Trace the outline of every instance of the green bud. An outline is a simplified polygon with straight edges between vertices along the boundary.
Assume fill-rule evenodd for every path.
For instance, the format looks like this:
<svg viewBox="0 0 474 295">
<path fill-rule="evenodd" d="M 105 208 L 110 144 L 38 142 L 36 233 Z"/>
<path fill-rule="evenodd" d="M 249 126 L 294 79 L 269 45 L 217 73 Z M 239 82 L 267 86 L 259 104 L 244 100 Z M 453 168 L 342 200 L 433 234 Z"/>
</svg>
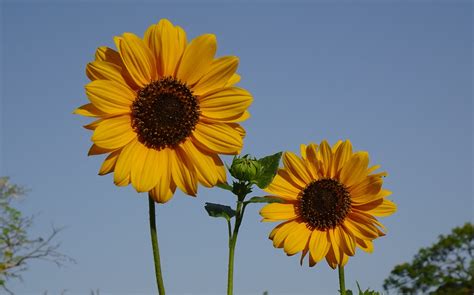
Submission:
<svg viewBox="0 0 474 295">
<path fill-rule="evenodd" d="M 232 176 L 237 179 L 242 181 L 246 181 L 253 182 L 259 174 L 262 168 L 260 164 L 256 159 L 251 157 L 247 154 L 242 157 L 234 157 L 232 164 L 229 171 Z"/>
</svg>

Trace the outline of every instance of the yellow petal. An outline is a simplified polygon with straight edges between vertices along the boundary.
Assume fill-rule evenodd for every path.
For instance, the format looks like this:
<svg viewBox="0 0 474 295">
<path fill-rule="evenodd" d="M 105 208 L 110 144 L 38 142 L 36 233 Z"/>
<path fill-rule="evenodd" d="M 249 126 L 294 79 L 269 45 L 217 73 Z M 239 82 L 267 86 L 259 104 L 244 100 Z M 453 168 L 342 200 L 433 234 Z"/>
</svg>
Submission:
<svg viewBox="0 0 474 295">
<path fill-rule="evenodd" d="M 365 240 L 360 239 L 356 237 L 355 239 L 356 239 L 357 246 L 363 250 L 364 251 L 368 253 L 372 253 L 374 249 L 373 247 L 373 243 L 371 241 Z"/>
<path fill-rule="evenodd" d="M 95 130 L 100 124 L 102 122 L 106 119 L 102 118 L 101 118 L 83 126 L 86 129 L 91 130 Z"/>
<path fill-rule="evenodd" d="M 359 196 L 356 198 L 352 198 L 352 205 L 353 207 L 362 211 L 368 211 L 380 205 L 383 201 L 383 199 L 391 195 L 392 193 L 391 191 L 384 189 L 380 189 L 380 191 L 375 195 L 367 195 Z"/>
<path fill-rule="evenodd" d="M 332 153 L 331 148 L 326 140 L 322 141 L 317 152 L 316 156 L 317 162 L 321 162 L 322 165 L 320 165 L 319 169 L 320 176 L 323 178 L 329 178 L 331 177 L 330 173 L 331 171 L 332 157 Z"/>
<path fill-rule="evenodd" d="M 312 267 L 316 265 L 317 264 L 317 260 L 316 262 L 310 254 L 309 259 L 309 266 Z"/>
<path fill-rule="evenodd" d="M 122 37 L 115 37 L 114 39 L 116 46 L 119 50 L 121 56 L 127 70 L 133 80 L 138 86 L 143 87 L 149 84 L 153 80 L 157 80 L 156 64 L 155 59 L 151 51 L 145 44 L 143 40 L 131 33 L 124 33 Z"/>
<path fill-rule="evenodd" d="M 367 169 L 369 161 L 369 157 L 367 152 L 355 152 L 352 156 L 346 163 L 342 169 L 340 175 L 340 179 L 346 187 L 350 187 L 361 182 L 367 175 Z"/>
<path fill-rule="evenodd" d="M 218 180 L 218 174 L 214 162 L 212 158 L 201 151 L 190 141 L 186 141 L 179 146 L 187 156 L 194 167 L 197 173 L 198 181 L 207 187 L 211 187 L 215 186 Z M 223 168 L 223 166 L 219 168 Z"/>
<path fill-rule="evenodd" d="M 101 119 L 98 119 L 90 123 L 83 126 L 86 129 L 94 131 L 92 130 L 94 130 L 104 121 L 115 116 L 116 115 L 104 115 L 106 116 L 102 116 Z"/>
<path fill-rule="evenodd" d="M 193 39 L 184 51 L 180 65 L 177 74 L 177 78 L 189 85 L 193 85 L 205 74 L 209 72 L 217 47 L 215 34 L 205 34 Z"/>
<path fill-rule="evenodd" d="M 171 162 L 170 149 L 166 148 L 159 151 L 161 154 L 161 159 L 159 167 L 160 171 L 158 172 L 159 178 L 157 185 L 150 191 L 150 195 L 156 202 L 161 203 L 166 203 L 172 198 L 174 193 L 176 189 L 176 184 L 172 181 L 171 168 Z"/>
<path fill-rule="evenodd" d="M 226 87 L 230 87 L 238 83 L 241 79 L 240 75 L 239 75 L 235 73 L 234 73 L 228 81 L 225 86 Z"/>
<path fill-rule="evenodd" d="M 239 60 L 236 56 L 226 56 L 215 59 L 211 64 L 209 72 L 205 74 L 193 88 L 194 94 L 199 96 L 200 95 L 213 91 L 213 90 L 223 88 L 238 68 Z"/>
<path fill-rule="evenodd" d="M 158 183 L 157 186 L 150 191 L 150 195 L 155 201 L 155 202 L 164 204 L 165 203 L 169 201 L 173 196 L 175 192 L 176 188 L 176 186 L 173 181 L 170 180 L 171 177 L 169 172 L 168 172 L 163 175 L 163 176 Z M 169 177 L 167 178 L 164 177 Z"/>
<path fill-rule="evenodd" d="M 302 187 L 304 187 L 308 184 L 312 182 L 312 180 L 305 166 L 300 158 L 291 152 L 285 152 L 283 155 L 283 163 L 289 175 L 293 181 Z"/>
<path fill-rule="evenodd" d="M 243 141 L 241 136 L 238 131 L 237 131 L 227 124 L 222 124 L 218 123 L 212 124 L 206 124 L 201 122 L 196 125 L 195 130 L 192 135 L 192 138 L 195 140 L 194 143 L 198 144 L 199 147 L 211 152 L 223 154 L 235 154 L 239 153 L 243 145 Z"/>
<path fill-rule="evenodd" d="M 186 33 L 182 28 L 178 26 L 174 26 L 171 22 L 166 19 L 161 19 L 157 26 L 158 32 L 161 39 L 161 45 L 159 69 L 159 76 L 170 76 L 175 77 L 179 61 L 180 61 L 185 50 L 187 42 Z"/>
<path fill-rule="evenodd" d="M 295 204 L 289 203 L 291 204 L 272 203 L 268 204 L 261 209 L 259 213 L 263 217 L 263 221 L 274 221 L 285 220 L 295 218 L 297 217 L 297 214 L 295 210 Z"/>
<path fill-rule="evenodd" d="M 324 258 L 329 250 L 330 246 L 330 244 L 328 240 L 326 231 L 313 230 L 310 241 L 309 240 L 310 257 L 311 255 L 313 261 L 315 262 L 319 262 L 322 258 Z"/>
<path fill-rule="evenodd" d="M 127 84 L 121 74 L 122 69 L 118 66 L 112 63 L 107 62 L 103 61 L 93 61 L 86 66 L 86 74 L 90 80 L 110 80 L 115 81 L 121 84 Z"/>
<path fill-rule="evenodd" d="M 95 60 L 98 61 L 103 61 L 115 64 L 116 65 L 122 67 L 123 63 L 120 54 L 116 51 L 108 47 L 104 46 L 102 46 L 97 49 L 95 53 Z"/>
<path fill-rule="evenodd" d="M 252 102 L 252 97 L 250 93 L 243 89 L 235 87 L 222 89 L 200 98 L 199 105 L 203 116 L 209 118 L 221 119 L 232 118 L 240 114 L 248 109 Z"/>
<path fill-rule="evenodd" d="M 92 103 L 88 103 L 74 110 L 73 113 L 76 114 L 88 117 L 97 117 L 106 115 L 108 114 L 100 110 L 95 106 Z"/>
<path fill-rule="evenodd" d="M 356 248 L 355 240 L 350 230 L 345 231 L 343 227 L 339 226 L 338 226 L 334 228 L 334 230 L 338 244 L 340 248 L 346 255 L 353 256 L 355 253 L 355 246 Z"/>
<path fill-rule="evenodd" d="M 94 155 L 98 155 L 112 152 L 116 149 L 109 149 L 98 147 L 97 145 L 93 144 L 90 148 L 88 154 L 88 156 Z"/>
<path fill-rule="evenodd" d="M 188 195 L 195 196 L 197 192 L 197 179 L 196 172 L 193 166 L 188 164 L 189 160 L 187 159 L 185 155 L 177 150 L 169 149 L 169 154 L 171 166 L 172 179 L 181 190 Z"/>
<path fill-rule="evenodd" d="M 382 166 L 379 165 L 375 165 L 371 167 L 370 167 L 367 172 L 368 175 L 369 173 L 369 175 L 373 172 L 377 170 Z M 387 174 L 385 171 L 384 174 L 385 172 L 384 176 L 387 176 Z"/>
<path fill-rule="evenodd" d="M 366 213 L 368 212 L 361 211 L 354 207 L 351 212 L 350 211 L 349 217 L 356 221 L 361 222 L 365 224 L 376 225 L 376 229 L 379 235 L 380 236 L 384 236 L 385 234 L 383 231 L 387 231 L 386 230 L 385 226 L 378 221 L 375 217 L 370 214 Z M 384 230 L 382 231 L 380 229 Z"/>
<path fill-rule="evenodd" d="M 347 264 L 349 257 L 349 256 L 343 253 L 342 255 L 341 262 L 341 266 L 345 266 Z"/>
<path fill-rule="evenodd" d="M 317 167 L 316 163 L 318 162 L 317 157 L 318 145 L 314 143 L 310 143 L 307 145 L 306 152 L 306 156 L 308 161 L 309 161 L 314 164 L 316 168 Z"/>
<path fill-rule="evenodd" d="M 293 255 L 303 250 L 306 246 L 311 235 L 311 231 L 307 228 L 306 223 L 302 222 L 296 225 L 292 230 L 287 237 L 284 242 L 284 250 L 287 255 Z"/>
<path fill-rule="evenodd" d="M 332 244 L 328 251 L 326 255 L 326 260 L 329 266 L 333 269 L 335 269 L 338 265 L 338 257 L 337 259 L 334 251 L 334 247 L 338 247 Z"/>
<path fill-rule="evenodd" d="M 332 252 L 334 255 L 334 257 L 338 265 L 341 261 L 341 255 L 342 253 L 340 248 L 339 247 L 338 243 L 338 239 L 335 232 L 335 229 L 330 229 L 327 231 L 329 239 L 331 246 L 332 251 L 331 250 L 328 252 Z"/>
<path fill-rule="evenodd" d="M 130 116 L 124 115 L 104 120 L 95 130 L 92 137 L 92 141 L 98 146 L 103 148 L 112 149 L 116 149 L 124 146 L 136 137 L 136 133 L 132 130 Z"/>
<path fill-rule="evenodd" d="M 279 169 L 275 177 L 272 182 L 265 190 L 265 191 L 278 196 L 287 200 L 296 200 L 302 188 L 300 186 L 296 186 L 289 178 L 286 171 Z"/>
<path fill-rule="evenodd" d="M 201 113 L 201 118 L 200 118 L 203 122 L 211 124 L 214 123 L 235 123 L 242 122 L 250 118 L 250 114 L 247 110 L 243 112 L 238 114 L 234 116 L 219 118 L 212 118 L 208 117 L 203 113 Z"/>
<path fill-rule="evenodd" d="M 99 175 L 105 175 L 109 173 L 113 172 L 116 163 L 119 155 L 120 155 L 121 150 L 117 150 L 108 155 L 101 166 L 101 167 L 99 171 Z"/>
<path fill-rule="evenodd" d="M 135 149 L 139 144 L 138 139 L 134 139 L 134 140 L 124 147 L 120 154 L 115 166 L 114 173 L 114 183 L 119 186 L 127 186 L 130 180 L 130 175 L 132 164 L 134 163 L 134 159 L 136 155 Z"/>
<path fill-rule="evenodd" d="M 374 200 L 381 190 L 383 183 L 383 179 L 380 177 L 368 176 L 360 182 L 358 184 L 354 185 L 350 188 L 350 192 L 353 202 L 358 204 L 362 203 L 366 203 Z"/>
<path fill-rule="evenodd" d="M 169 167 L 164 165 L 165 161 L 164 157 L 166 153 L 152 149 L 147 148 L 147 147 L 140 143 L 136 147 L 135 152 L 136 156 L 132 165 L 131 170 L 131 180 L 132 184 L 137 192 L 147 192 L 154 188 L 157 184 L 161 176 Z"/>
<path fill-rule="evenodd" d="M 86 93 L 90 100 L 96 108 L 105 113 L 112 114 L 119 114 L 130 113 L 130 106 L 133 102 L 136 96 L 136 95 L 128 86 L 109 80 L 95 80 L 86 85 Z"/>
<path fill-rule="evenodd" d="M 320 167 L 319 161 L 316 156 L 317 152 L 317 145 L 313 143 L 311 143 L 307 146 L 306 147 L 306 151 L 304 152 L 305 160 L 304 162 L 307 169 L 312 179 L 315 180 L 319 179 L 319 165 Z M 302 154 L 303 156 L 303 151 Z"/>
<path fill-rule="evenodd" d="M 372 209 L 368 210 L 363 210 L 362 206 L 357 208 L 357 209 L 365 211 L 369 214 L 375 216 L 383 217 L 391 215 L 397 211 L 397 205 L 391 201 L 383 198 L 383 202 L 378 206 Z"/>
<path fill-rule="evenodd" d="M 341 143 L 335 150 L 334 158 L 332 167 L 333 167 L 332 173 L 332 177 L 339 177 L 340 172 L 345 163 L 349 160 L 352 154 L 352 146 L 351 141 L 347 140 L 343 142 L 341 142 Z"/>
<path fill-rule="evenodd" d="M 344 225 L 346 229 L 352 233 L 356 237 L 366 240 L 370 240 L 374 239 L 378 237 L 377 229 L 374 225 L 365 219 L 357 214 L 351 213 L 344 221 Z"/>
<path fill-rule="evenodd" d="M 360 204 L 356 204 L 352 202 L 351 206 L 353 207 L 351 208 L 355 208 L 361 211 L 369 211 L 379 206 L 383 203 L 384 199 L 382 198 L 378 198 L 369 202 Z"/>
<path fill-rule="evenodd" d="M 331 148 L 333 154 L 334 156 L 335 152 L 338 148 L 343 142 L 342 140 L 338 140 Z"/>
<path fill-rule="evenodd" d="M 160 65 L 161 59 L 160 61 L 161 45 L 161 36 L 159 30 L 159 28 L 157 24 L 152 24 L 146 31 L 144 35 L 144 42 L 150 50 L 155 59 L 157 69 L 161 67 Z"/>
<path fill-rule="evenodd" d="M 229 123 L 226 125 L 228 125 L 233 129 L 240 135 L 241 139 L 245 138 L 246 134 L 246 132 L 245 130 L 240 124 L 236 123 Z"/>
<path fill-rule="evenodd" d="M 275 233 L 273 237 L 273 246 L 277 248 L 281 248 L 284 247 L 284 242 L 287 237 L 292 231 L 299 224 L 297 220 L 292 220 L 282 224 L 279 228 Z"/>
<path fill-rule="evenodd" d="M 306 152 L 307 146 L 304 144 L 300 144 L 300 151 L 301 157 L 303 160 L 304 163 L 307 159 L 306 156 Z"/>
<path fill-rule="evenodd" d="M 331 267 L 334 268 L 338 265 L 344 266 L 347 262 L 348 260 L 348 256 L 344 254 L 342 247 L 341 249 L 339 243 L 340 243 L 339 238 L 337 235 L 336 229 L 337 228 L 328 230 L 328 234 L 331 245 L 330 249 L 326 255 L 326 259 Z M 334 264 L 336 261 L 336 265 Z"/>
<path fill-rule="evenodd" d="M 305 257 L 309 251 L 310 250 L 306 247 L 307 248 L 303 249 L 302 254 L 300 258 L 300 263 L 301 267 L 303 265 L 303 261 Z M 308 243 L 309 245 L 309 242 Z"/>
<path fill-rule="evenodd" d="M 119 53 L 116 51 L 112 49 L 105 46 L 101 47 L 99 47 L 96 52 L 95 57 L 96 61 L 102 61 L 106 62 L 111 63 L 117 66 L 121 69 L 121 75 L 126 82 L 131 88 L 136 90 L 139 88 L 135 82 L 133 80 L 127 70 L 125 66 Z"/>
<path fill-rule="evenodd" d="M 225 168 L 224 164 L 218 155 L 212 155 L 212 158 L 214 162 L 214 166 L 215 165 L 218 177 L 218 184 L 225 183 L 227 182 L 226 168 Z"/>
<path fill-rule="evenodd" d="M 273 239 L 275 235 L 281 227 L 282 227 L 286 224 L 290 222 L 291 222 L 293 221 L 288 221 L 286 222 L 280 223 L 279 225 L 274 228 L 273 229 L 270 233 L 269 235 L 269 239 L 273 240 Z"/>
<path fill-rule="evenodd" d="M 331 178 L 335 178 L 336 172 L 335 156 L 336 154 L 337 149 L 343 144 L 343 142 L 342 140 L 338 140 L 331 148 L 331 154 L 332 152 L 331 161 L 331 165 L 329 169 L 329 175 Z"/>
<path fill-rule="evenodd" d="M 88 124 L 82 126 L 86 129 L 94 131 L 102 122 L 106 120 L 116 116 L 117 115 L 110 115 L 108 114 L 101 117 L 101 118 L 94 121 Z"/>
</svg>

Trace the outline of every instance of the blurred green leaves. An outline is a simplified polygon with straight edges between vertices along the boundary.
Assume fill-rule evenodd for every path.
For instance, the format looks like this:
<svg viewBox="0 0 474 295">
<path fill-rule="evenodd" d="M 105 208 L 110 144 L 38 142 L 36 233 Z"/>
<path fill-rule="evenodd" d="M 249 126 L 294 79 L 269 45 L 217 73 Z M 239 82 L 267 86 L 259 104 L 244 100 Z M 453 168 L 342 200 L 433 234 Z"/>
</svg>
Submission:
<svg viewBox="0 0 474 295">
<path fill-rule="evenodd" d="M 474 250 L 474 227 L 472 223 L 468 222 L 462 226 L 454 228 L 449 235 L 440 235 L 437 242 L 429 247 L 421 248 L 410 263 L 403 263 L 394 267 L 389 277 L 385 280 L 383 285 L 385 290 L 394 290 L 398 293 L 409 294 L 416 294 L 420 293 L 429 294 L 474 294 L 474 264 L 473 260 Z"/>
</svg>

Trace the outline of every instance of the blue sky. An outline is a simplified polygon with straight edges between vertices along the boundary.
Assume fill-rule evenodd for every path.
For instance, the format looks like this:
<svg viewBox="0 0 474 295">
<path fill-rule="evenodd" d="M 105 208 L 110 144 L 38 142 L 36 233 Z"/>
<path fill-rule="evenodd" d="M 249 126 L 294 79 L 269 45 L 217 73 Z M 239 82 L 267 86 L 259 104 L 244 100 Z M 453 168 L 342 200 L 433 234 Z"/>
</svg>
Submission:
<svg viewBox="0 0 474 295">
<path fill-rule="evenodd" d="M 99 45 L 113 46 L 113 37 L 127 31 L 142 35 L 148 26 L 164 17 L 183 27 L 191 38 L 206 33 L 217 34 L 218 55 L 238 55 L 240 60 L 241 85 L 254 95 L 250 119 L 243 124 L 247 131 L 243 153 L 262 156 L 284 150 L 298 151 L 300 143 L 351 139 L 356 150 L 369 150 L 372 164 L 380 164 L 389 174 L 385 181 L 400 209 L 396 214 L 381 221 L 389 228 L 387 236 L 376 240 L 373 255 L 358 251 L 345 268 L 348 287 L 354 287 L 356 279 L 363 286 L 379 289 L 395 264 L 410 260 L 420 247 L 429 245 L 441 234 L 472 219 L 472 132 L 472 3 L 467 1 L 394 1 L 349 3 L 270 1 L 185 2 L 173 3 L 121 1 L 118 5 L 111 2 L 2 2 L 0 174 L 11 176 L 12 182 L 26 186 L 32 190 L 19 206 L 26 215 L 37 215 L 33 235 L 47 234 L 51 224 L 67 227 L 59 236 L 62 251 L 76 259 L 77 263 L 61 268 L 42 262 L 34 263 L 24 275 L 24 282 L 15 282 L 10 286 L 19 294 L 59 294 L 60 290 L 69 289 L 68 294 L 88 294 L 90 289 L 100 289 L 102 294 L 154 294 L 155 290 L 145 195 L 138 195 L 132 188 L 115 188 L 111 176 L 97 176 L 102 157 L 87 157 L 91 133 L 81 127 L 89 120 L 71 114 L 72 110 L 87 102 L 83 86 L 88 82 L 83 69 Z M 170 203 L 156 209 L 166 288 L 169 294 L 223 294 L 225 289 L 227 254 L 226 222 L 209 218 L 203 208 L 205 202 L 233 203 L 233 197 L 223 190 L 200 188 L 197 199 L 178 192 Z M 267 236 L 275 224 L 260 223 L 259 205 L 247 211 L 237 246 L 235 280 L 236 294 L 260 294 L 267 289 L 272 294 L 336 294 L 338 273 L 322 263 L 313 268 L 300 267 L 298 257 L 287 257 L 281 250 L 273 248 Z"/>
</svg>

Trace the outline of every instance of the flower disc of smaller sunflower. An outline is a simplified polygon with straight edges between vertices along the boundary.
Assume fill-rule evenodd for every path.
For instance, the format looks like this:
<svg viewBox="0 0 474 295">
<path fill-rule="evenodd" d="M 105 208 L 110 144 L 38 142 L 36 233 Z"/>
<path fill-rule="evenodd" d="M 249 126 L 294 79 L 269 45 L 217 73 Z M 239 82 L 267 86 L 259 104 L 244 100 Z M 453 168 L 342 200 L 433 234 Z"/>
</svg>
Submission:
<svg viewBox="0 0 474 295">
<path fill-rule="evenodd" d="M 172 197 L 177 187 L 189 195 L 196 195 L 198 182 L 209 188 L 226 180 L 226 172 L 218 154 L 238 154 L 242 148 L 245 131 L 238 123 L 250 117 L 247 110 L 253 99 L 248 91 L 234 86 L 241 78 L 236 72 L 238 65 L 238 58 L 234 56 L 215 57 L 217 45 L 215 36 L 211 34 L 202 35 L 188 43 L 185 31 L 166 20 L 162 20 L 157 24 L 150 26 L 143 39 L 131 33 L 126 33 L 114 39 L 117 51 L 107 47 L 97 48 L 95 60 L 87 65 L 86 72 L 91 81 L 85 88 L 90 102 L 77 109 L 74 113 L 98 119 L 85 127 L 93 131 L 92 139 L 93 143 L 88 155 L 108 154 L 98 174 L 104 175 L 114 171 L 114 183 L 119 186 L 125 186 L 131 183 L 138 192 L 149 192 L 156 202 L 165 203 Z"/>
<path fill-rule="evenodd" d="M 384 235 L 384 226 L 374 217 L 390 215 L 396 211 L 396 204 L 385 198 L 392 193 L 382 188 L 384 173 L 373 173 L 379 166 L 368 167 L 369 157 L 366 152 L 353 152 L 351 144 L 348 140 L 338 142 L 331 148 L 325 140 L 319 147 L 315 144 L 301 145 L 301 157 L 287 151 L 283 156 L 284 168 L 280 169 L 272 182 L 265 190 L 274 198 L 280 199 L 281 203 L 271 203 L 262 208 L 260 212 L 264 221 L 284 221 L 272 230 L 269 236 L 275 247 L 284 249 L 285 253 L 290 256 L 302 251 L 301 262 L 309 251 L 309 265 L 313 266 L 324 257 L 332 269 L 346 264 L 349 256 L 353 256 L 357 246 L 368 253 L 373 251 L 372 241 L 376 238 Z"/>
</svg>

